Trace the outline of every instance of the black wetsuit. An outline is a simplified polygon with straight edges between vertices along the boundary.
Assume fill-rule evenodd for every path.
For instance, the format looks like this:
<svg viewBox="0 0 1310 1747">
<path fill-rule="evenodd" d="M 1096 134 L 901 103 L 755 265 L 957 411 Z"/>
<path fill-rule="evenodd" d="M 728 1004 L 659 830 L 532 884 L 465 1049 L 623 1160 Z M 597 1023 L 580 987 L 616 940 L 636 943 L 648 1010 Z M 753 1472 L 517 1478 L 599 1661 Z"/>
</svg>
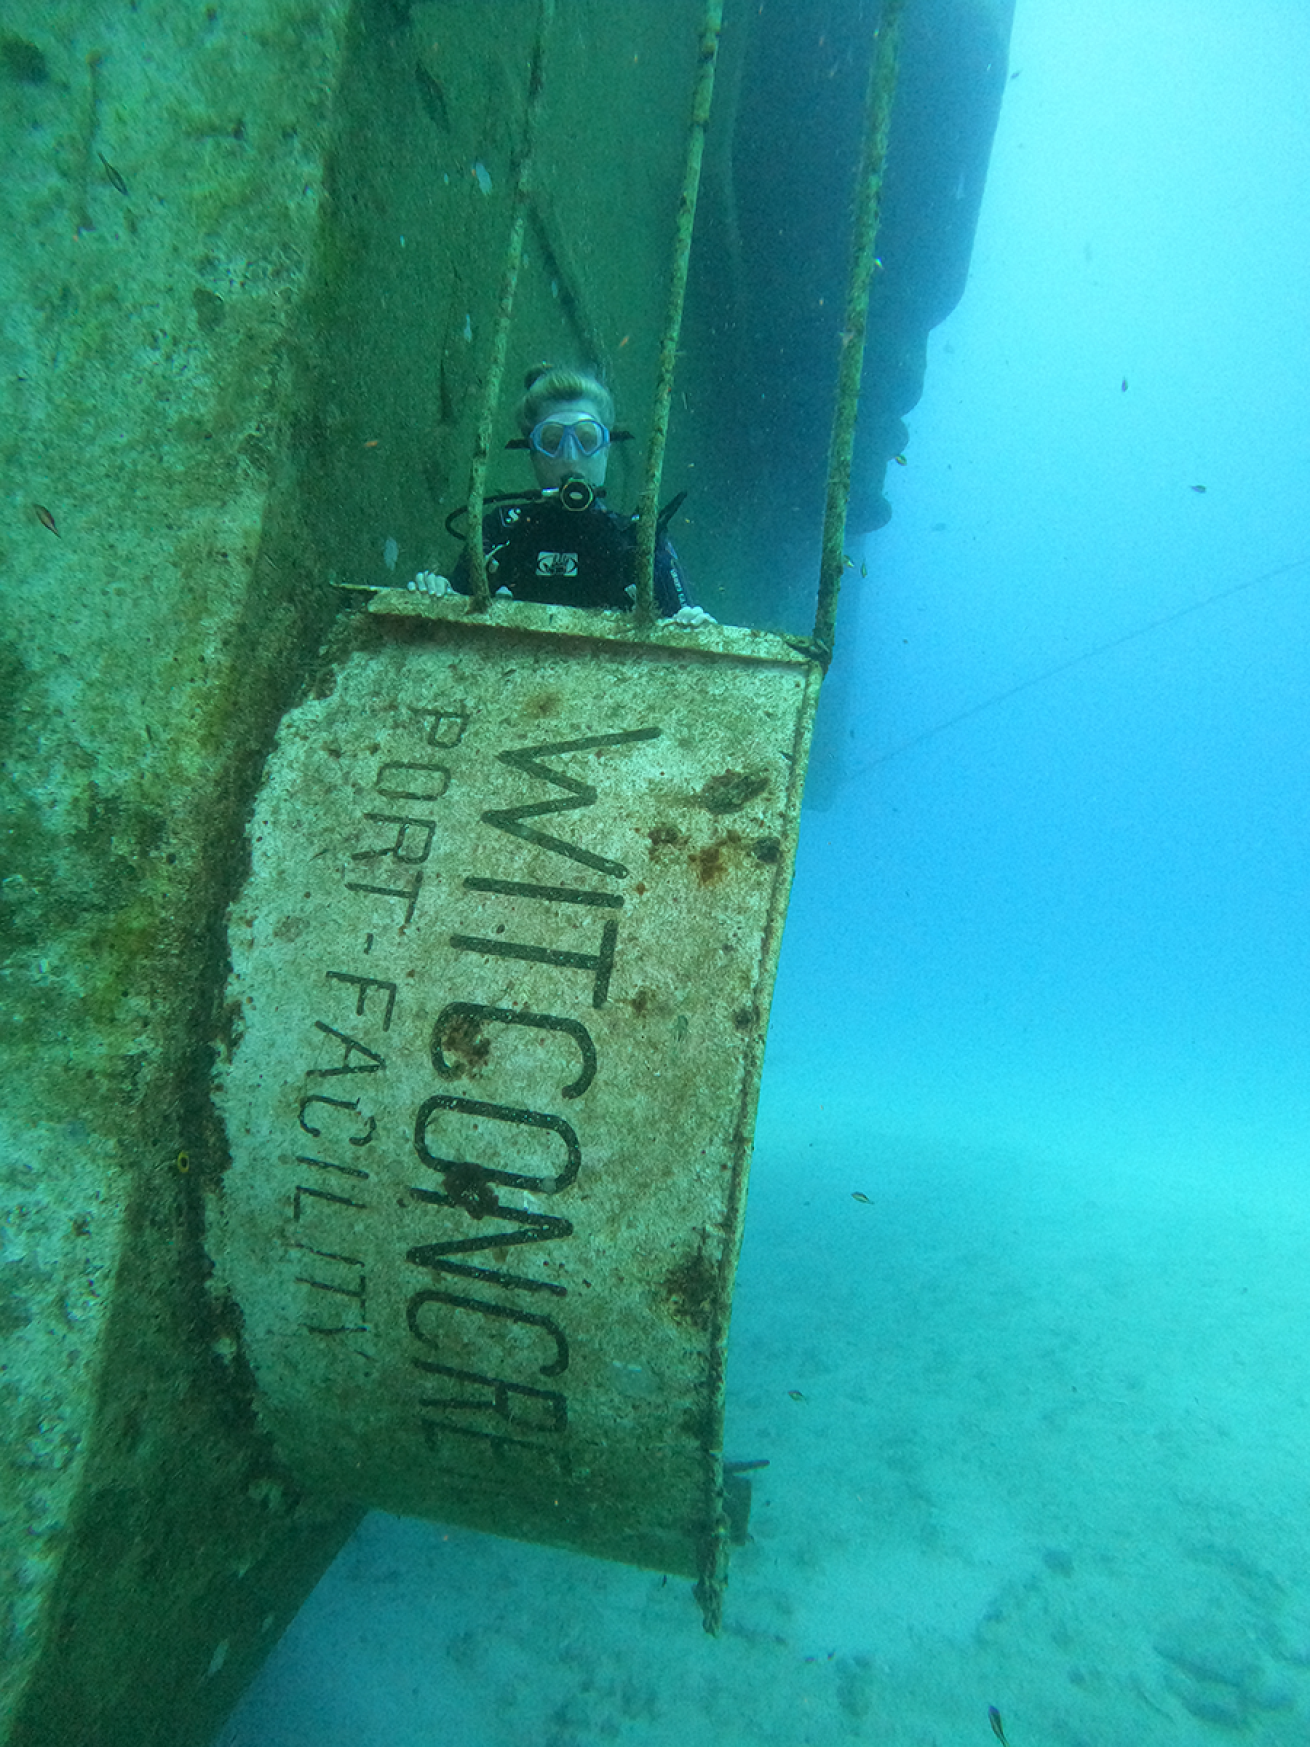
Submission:
<svg viewBox="0 0 1310 1747">
<path fill-rule="evenodd" d="M 571 512 L 552 497 L 530 499 L 493 508 L 483 519 L 483 543 L 491 592 L 507 588 L 515 600 L 595 609 L 631 611 L 637 536 L 636 521 L 608 510 L 597 500 L 584 510 Z M 691 603 L 676 554 L 661 530 L 655 551 L 654 590 L 657 613 L 669 618 Z M 467 552 L 459 558 L 450 582 L 461 595 L 471 592 Z"/>
</svg>

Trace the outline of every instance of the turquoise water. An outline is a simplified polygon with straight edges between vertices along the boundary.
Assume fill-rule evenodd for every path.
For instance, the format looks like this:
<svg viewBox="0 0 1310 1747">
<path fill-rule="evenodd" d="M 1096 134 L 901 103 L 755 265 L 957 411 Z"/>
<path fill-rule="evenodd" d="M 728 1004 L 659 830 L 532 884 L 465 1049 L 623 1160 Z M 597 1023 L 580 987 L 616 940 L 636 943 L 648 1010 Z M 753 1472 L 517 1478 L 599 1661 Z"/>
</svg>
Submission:
<svg viewBox="0 0 1310 1747">
<path fill-rule="evenodd" d="M 222 1738 L 228 1747 L 478 1747 L 761 1743 L 984 1744 L 995 1704 L 1012 1747 L 1149 1747 L 1233 1740 L 1285 1747 L 1310 1739 L 1310 1530 L 1307 1526 L 1310 950 L 1306 924 L 1310 465 L 1304 265 L 1310 241 L 1304 84 L 1310 23 L 1296 5 L 1028 0 L 1022 7 L 967 298 L 936 334 L 889 527 L 868 542 L 870 588 L 848 651 L 867 676 L 839 805 L 807 821 L 774 1013 L 733 1339 L 728 1455 L 771 1460 L 756 1484 L 751 1542 L 735 1555 L 722 1639 L 707 1641 L 683 1583 L 436 1527 L 372 1517 L 324 1581 Z"/>
</svg>

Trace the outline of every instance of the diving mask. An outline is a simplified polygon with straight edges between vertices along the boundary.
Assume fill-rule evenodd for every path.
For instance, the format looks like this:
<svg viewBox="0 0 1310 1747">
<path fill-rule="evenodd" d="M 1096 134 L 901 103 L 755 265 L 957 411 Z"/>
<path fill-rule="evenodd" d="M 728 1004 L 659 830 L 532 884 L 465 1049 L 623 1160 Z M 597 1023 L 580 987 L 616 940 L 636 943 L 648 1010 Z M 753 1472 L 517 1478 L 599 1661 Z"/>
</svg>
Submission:
<svg viewBox="0 0 1310 1747">
<path fill-rule="evenodd" d="M 552 459 L 591 458 L 610 444 L 611 433 L 603 423 L 590 415 L 569 419 L 553 416 L 542 420 L 529 432 L 528 443 L 533 451 Z"/>
</svg>

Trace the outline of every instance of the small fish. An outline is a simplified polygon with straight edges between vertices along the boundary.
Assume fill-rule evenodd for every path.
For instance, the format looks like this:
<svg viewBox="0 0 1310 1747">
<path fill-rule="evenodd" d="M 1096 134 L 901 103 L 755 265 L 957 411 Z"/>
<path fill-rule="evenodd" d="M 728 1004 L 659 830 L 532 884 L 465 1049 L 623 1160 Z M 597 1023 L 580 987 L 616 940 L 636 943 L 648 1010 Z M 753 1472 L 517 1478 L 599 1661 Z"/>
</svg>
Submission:
<svg viewBox="0 0 1310 1747">
<path fill-rule="evenodd" d="M 988 1708 L 989 1721 L 993 1732 L 1003 1747 L 1009 1747 L 1003 1729 L 1001 1716 L 997 1707 L 993 1705 Z"/>
<path fill-rule="evenodd" d="M 128 196 L 129 192 L 128 187 L 122 175 L 105 157 L 103 153 L 98 153 L 101 162 L 109 182 L 121 195 Z"/>
<path fill-rule="evenodd" d="M 852 1199 L 863 1204 L 872 1205 L 871 1198 L 866 1194 L 860 1191 L 852 1191 Z"/>
<path fill-rule="evenodd" d="M 1127 392 L 1128 388 L 1128 381 L 1126 375 L 1121 381 L 1121 392 Z"/>
<path fill-rule="evenodd" d="M 789 1397 L 794 1401 L 801 1401 L 805 1399 L 801 1390 L 793 1389 L 788 1391 Z"/>
<path fill-rule="evenodd" d="M 906 457 L 903 453 L 893 455 L 892 460 L 898 465 L 903 467 L 908 465 Z"/>
<path fill-rule="evenodd" d="M 1203 484 L 1193 484 L 1190 488 L 1193 493 L 1200 494 L 1205 494 L 1208 488 Z"/>
<path fill-rule="evenodd" d="M 58 537 L 59 531 L 54 518 L 50 510 L 41 504 L 33 504 L 33 510 L 41 524 Z"/>
</svg>

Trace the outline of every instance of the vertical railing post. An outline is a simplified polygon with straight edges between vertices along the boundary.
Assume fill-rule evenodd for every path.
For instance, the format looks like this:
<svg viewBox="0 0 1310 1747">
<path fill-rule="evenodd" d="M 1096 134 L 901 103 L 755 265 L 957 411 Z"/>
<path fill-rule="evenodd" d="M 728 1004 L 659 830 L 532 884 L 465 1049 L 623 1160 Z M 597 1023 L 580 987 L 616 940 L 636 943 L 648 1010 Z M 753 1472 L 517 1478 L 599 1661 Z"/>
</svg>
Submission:
<svg viewBox="0 0 1310 1747">
<path fill-rule="evenodd" d="M 638 625 L 649 628 L 655 621 L 654 574 L 659 494 L 688 272 L 692 235 L 700 183 L 705 134 L 712 104 L 715 68 L 722 21 L 722 0 L 707 0 L 701 35 L 697 74 L 694 88 L 685 169 L 677 219 L 668 302 L 651 423 L 645 483 L 641 498 L 637 539 L 635 612 Z"/>
<path fill-rule="evenodd" d="M 851 262 L 842 330 L 835 409 L 831 436 L 818 595 L 813 633 L 816 655 L 826 669 L 834 648 L 838 598 L 846 562 L 845 537 L 855 431 L 864 355 L 870 286 L 875 268 L 880 201 L 897 75 L 897 60 L 903 0 L 885 0 L 866 97 L 864 145 L 854 201 Z"/>
<path fill-rule="evenodd" d="M 531 63 L 523 135 L 512 173 L 512 216 L 488 365 L 474 447 L 467 501 L 468 549 L 471 613 L 487 613 L 490 608 L 490 592 L 481 533 L 490 447 L 507 352 L 510 323 L 522 261 L 524 233 L 530 200 L 536 133 L 543 86 L 542 74 L 545 40 L 554 14 L 554 0 L 540 0 L 538 27 Z"/>
</svg>

